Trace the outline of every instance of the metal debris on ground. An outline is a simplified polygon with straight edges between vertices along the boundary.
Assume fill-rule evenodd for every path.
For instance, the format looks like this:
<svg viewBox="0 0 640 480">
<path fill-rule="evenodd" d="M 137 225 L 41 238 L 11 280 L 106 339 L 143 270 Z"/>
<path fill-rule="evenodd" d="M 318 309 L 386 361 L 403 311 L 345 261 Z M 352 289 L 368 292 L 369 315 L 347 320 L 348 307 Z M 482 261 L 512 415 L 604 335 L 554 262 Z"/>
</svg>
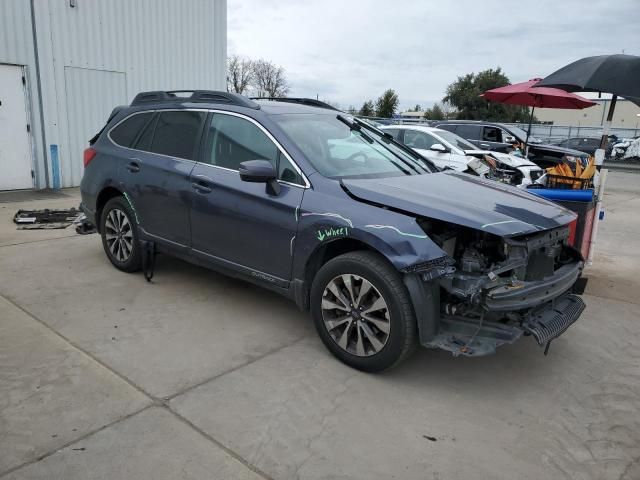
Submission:
<svg viewBox="0 0 640 480">
<path fill-rule="evenodd" d="M 32 210 L 19 210 L 14 216 L 13 221 L 18 225 L 17 229 L 22 230 L 45 229 L 63 229 L 68 227 L 83 215 L 81 211 L 75 208 L 69 209 L 54 209 Z"/>
<path fill-rule="evenodd" d="M 89 222 L 85 214 L 82 214 L 73 222 L 76 226 L 76 233 L 83 235 L 92 234 L 97 232 L 96 226 Z"/>
</svg>

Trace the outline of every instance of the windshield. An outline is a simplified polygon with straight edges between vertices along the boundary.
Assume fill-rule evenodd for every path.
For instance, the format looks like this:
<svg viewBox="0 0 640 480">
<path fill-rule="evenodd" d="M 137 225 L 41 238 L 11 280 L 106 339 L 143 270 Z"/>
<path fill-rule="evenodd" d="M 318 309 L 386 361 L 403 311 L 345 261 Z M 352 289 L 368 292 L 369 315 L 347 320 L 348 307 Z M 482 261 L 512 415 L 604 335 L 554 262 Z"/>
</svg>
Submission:
<svg viewBox="0 0 640 480">
<path fill-rule="evenodd" d="M 381 136 L 382 132 L 371 131 L 354 123 L 352 118 L 338 119 L 340 115 L 332 114 L 302 114 L 276 115 L 272 117 L 290 139 L 303 153 L 315 169 L 324 176 L 332 178 L 371 178 L 410 175 L 429 173 L 431 169 L 388 139 Z"/>
<path fill-rule="evenodd" d="M 476 150 L 477 147 L 463 138 L 451 132 L 445 130 L 437 131 L 437 135 L 453 146 L 461 150 Z"/>
<path fill-rule="evenodd" d="M 527 132 L 523 130 L 518 127 L 508 126 L 509 130 L 522 142 L 524 142 L 527 137 Z M 538 139 L 539 138 L 533 136 L 529 136 L 529 140 L 528 143 L 531 144 L 538 144 L 542 143 L 542 140 Z"/>
</svg>

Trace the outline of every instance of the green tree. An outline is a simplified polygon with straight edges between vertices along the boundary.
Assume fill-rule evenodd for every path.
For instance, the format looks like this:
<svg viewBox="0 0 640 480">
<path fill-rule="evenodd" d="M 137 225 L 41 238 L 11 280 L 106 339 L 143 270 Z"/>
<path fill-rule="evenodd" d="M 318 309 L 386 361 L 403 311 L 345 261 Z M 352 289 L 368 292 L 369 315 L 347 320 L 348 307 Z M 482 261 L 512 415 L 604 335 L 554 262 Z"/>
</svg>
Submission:
<svg viewBox="0 0 640 480">
<path fill-rule="evenodd" d="M 528 111 L 527 107 L 490 102 L 479 96 L 487 90 L 511 84 L 508 77 L 503 72 L 499 66 L 498 68 L 485 70 L 477 73 L 471 73 L 460 77 L 448 86 L 443 101 L 449 103 L 457 109 L 457 119 L 482 120 L 512 122 L 521 122 L 528 121 Z"/>
<path fill-rule="evenodd" d="M 442 120 L 446 119 L 445 113 L 440 105 L 436 103 L 432 107 L 425 110 L 423 118 L 431 120 Z"/>
<path fill-rule="evenodd" d="M 371 117 L 375 115 L 375 109 L 374 104 L 372 100 L 369 100 L 364 102 L 359 112 L 359 115 L 369 117 Z"/>
<path fill-rule="evenodd" d="M 399 102 L 398 96 L 393 89 L 387 89 L 378 99 L 376 103 L 376 116 L 386 118 L 391 118 L 395 113 L 397 109 Z"/>
</svg>

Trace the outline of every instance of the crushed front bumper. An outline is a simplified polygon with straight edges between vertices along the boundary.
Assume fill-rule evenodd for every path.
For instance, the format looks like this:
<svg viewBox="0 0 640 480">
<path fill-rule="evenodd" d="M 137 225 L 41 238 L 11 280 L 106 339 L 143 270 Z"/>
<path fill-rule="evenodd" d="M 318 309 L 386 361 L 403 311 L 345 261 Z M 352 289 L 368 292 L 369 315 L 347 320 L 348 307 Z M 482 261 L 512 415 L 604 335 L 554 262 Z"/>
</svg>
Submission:
<svg viewBox="0 0 640 480">
<path fill-rule="evenodd" d="M 530 318 L 523 322 L 523 327 L 525 331 L 533 335 L 539 345 L 544 345 L 564 332 L 576 321 L 584 310 L 586 306 L 584 302 L 579 296 L 569 294 L 553 301 L 550 306 L 531 313 Z"/>
<path fill-rule="evenodd" d="M 468 356 L 481 356 L 495 353 L 495 349 L 501 345 L 514 343 L 524 334 L 531 334 L 541 346 L 546 344 L 566 331 L 579 317 L 585 308 L 585 304 L 580 297 L 572 294 L 565 294 L 531 311 L 525 320 L 520 324 L 513 324 L 490 321 L 485 321 L 458 316 L 443 315 L 440 319 L 440 326 L 438 334 L 424 346 L 443 349 L 449 351 L 455 356 L 461 355 Z"/>
<path fill-rule="evenodd" d="M 487 310 L 504 312 L 532 308 L 545 303 L 551 300 L 572 287 L 580 276 L 583 268 L 583 262 L 579 261 L 562 267 L 555 271 L 554 274 L 541 280 L 523 282 L 513 285 L 496 287 L 487 291 L 483 305 Z"/>
</svg>

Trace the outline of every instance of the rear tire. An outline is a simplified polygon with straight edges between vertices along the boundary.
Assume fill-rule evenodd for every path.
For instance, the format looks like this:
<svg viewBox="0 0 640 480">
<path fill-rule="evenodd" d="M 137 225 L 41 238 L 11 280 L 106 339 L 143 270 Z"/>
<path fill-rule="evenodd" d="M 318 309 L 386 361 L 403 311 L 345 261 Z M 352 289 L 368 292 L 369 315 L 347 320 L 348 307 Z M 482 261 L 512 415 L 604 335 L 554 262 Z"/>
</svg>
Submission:
<svg viewBox="0 0 640 480">
<path fill-rule="evenodd" d="M 142 253 L 139 238 L 135 214 L 125 197 L 114 197 L 107 202 L 103 208 L 100 220 L 100 229 L 103 247 L 108 258 L 113 265 L 120 270 L 127 272 L 135 272 L 141 270 Z"/>
<path fill-rule="evenodd" d="M 317 273 L 312 283 L 310 303 L 314 323 L 320 338 L 332 354 L 349 366 L 367 372 L 379 372 L 393 367 L 406 358 L 413 349 L 416 339 L 416 321 L 409 295 L 399 273 L 386 259 L 375 253 L 364 251 L 357 251 L 341 255 L 327 262 Z"/>
</svg>

